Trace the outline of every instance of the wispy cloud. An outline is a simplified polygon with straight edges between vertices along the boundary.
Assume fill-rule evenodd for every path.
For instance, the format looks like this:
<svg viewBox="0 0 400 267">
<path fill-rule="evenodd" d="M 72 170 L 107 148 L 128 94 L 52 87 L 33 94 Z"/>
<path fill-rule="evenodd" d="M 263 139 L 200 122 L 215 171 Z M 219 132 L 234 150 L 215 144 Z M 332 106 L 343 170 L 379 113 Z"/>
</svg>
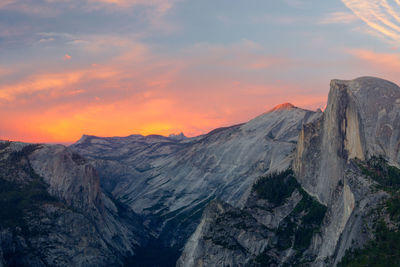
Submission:
<svg viewBox="0 0 400 267">
<path fill-rule="evenodd" d="M 176 2 L 181 0 L 60 0 L 56 1 L 52 0 L 37 0 L 33 1 L 29 0 L 2 0 L 0 3 L 0 9 L 7 9 L 29 14 L 35 14 L 47 17 L 56 16 L 67 9 L 81 9 L 91 11 L 89 10 L 108 9 L 113 8 L 122 11 L 126 10 L 127 8 L 138 7 L 148 7 L 153 9 L 158 15 L 163 14 L 173 7 Z"/>
<path fill-rule="evenodd" d="M 320 20 L 320 23 L 323 24 L 349 24 L 354 22 L 358 20 L 358 17 L 353 14 L 354 13 L 342 12 L 335 12 L 328 14 L 328 15 Z"/>
<path fill-rule="evenodd" d="M 359 59 L 365 62 L 368 62 L 370 67 L 373 67 L 377 69 L 381 69 L 383 72 L 390 73 L 395 73 L 400 74 L 400 54 L 396 53 L 382 53 L 364 49 L 352 49 L 347 51 Z"/>
<path fill-rule="evenodd" d="M 0 3 L 0 8 L 3 8 L 7 6 L 16 2 L 18 0 L 2 0 Z"/>
<path fill-rule="evenodd" d="M 400 42 L 400 17 L 399 13 L 400 7 L 400 1 L 396 0 L 397 5 L 392 2 L 388 2 L 388 0 L 342 0 L 343 3 L 358 17 L 365 22 L 368 26 L 382 34 L 385 38 L 387 40 L 398 43 Z"/>
<path fill-rule="evenodd" d="M 387 52 L 381 52 L 360 48 L 350 49 L 346 50 L 346 52 L 354 57 L 352 60 L 351 64 L 357 67 L 359 71 L 360 75 L 366 76 L 366 75 L 378 77 L 387 79 L 393 82 L 400 84 L 400 55 L 397 51 Z"/>
<path fill-rule="evenodd" d="M 48 67 L 35 74 L 34 70 L 10 82 L 0 79 L 0 112 L 8 115 L 0 117 L 0 138 L 12 137 L 20 140 L 41 142 L 45 141 L 58 142 L 69 142 L 77 139 L 84 133 L 107 136 L 114 135 L 127 135 L 135 133 L 150 134 L 167 134 L 183 131 L 189 135 L 199 135 L 220 126 L 234 124 L 251 118 L 269 109 L 277 103 L 290 101 L 297 105 L 312 107 L 324 102 L 326 94 L 302 93 L 296 83 L 263 80 L 265 75 L 273 76 L 292 67 L 292 60 L 285 58 L 281 58 L 268 54 L 260 44 L 247 40 L 231 44 L 200 44 L 181 50 L 179 55 L 160 55 L 154 47 L 131 43 L 128 49 L 103 62 L 79 68 L 59 70 Z"/>
<path fill-rule="evenodd" d="M 164 12 L 171 8 L 178 0 L 87 0 L 91 3 L 101 3 L 118 6 L 121 7 L 128 7 L 141 5 L 142 6 L 149 6 L 157 8 L 160 12 Z"/>
<path fill-rule="evenodd" d="M 284 3 L 291 7 L 296 8 L 301 8 L 305 7 L 308 3 L 307 3 L 303 0 L 283 0 Z"/>
</svg>

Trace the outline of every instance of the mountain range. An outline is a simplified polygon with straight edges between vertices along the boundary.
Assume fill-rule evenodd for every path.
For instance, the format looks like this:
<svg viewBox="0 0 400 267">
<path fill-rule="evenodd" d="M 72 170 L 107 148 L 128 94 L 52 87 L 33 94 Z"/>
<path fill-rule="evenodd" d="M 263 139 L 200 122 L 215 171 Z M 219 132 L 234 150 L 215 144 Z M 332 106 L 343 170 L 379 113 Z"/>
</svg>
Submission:
<svg viewBox="0 0 400 267">
<path fill-rule="evenodd" d="M 246 123 L 214 130 L 204 135 L 188 138 L 183 135 L 159 136 L 98 137 L 85 135 L 77 142 L 67 147 L 60 145 L 32 144 L 4 141 L 0 141 L 0 206 L 4 207 L 0 212 L 0 266 L 259 266 L 359 266 L 354 264 L 377 261 L 394 265 L 399 256 L 400 184 L 400 88 L 391 82 L 371 77 L 363 77 L 350 81 L 332 80 L 326 109 L 314 111 L 304 110 L 288 103 L 282 104 Z"/>
</svg>

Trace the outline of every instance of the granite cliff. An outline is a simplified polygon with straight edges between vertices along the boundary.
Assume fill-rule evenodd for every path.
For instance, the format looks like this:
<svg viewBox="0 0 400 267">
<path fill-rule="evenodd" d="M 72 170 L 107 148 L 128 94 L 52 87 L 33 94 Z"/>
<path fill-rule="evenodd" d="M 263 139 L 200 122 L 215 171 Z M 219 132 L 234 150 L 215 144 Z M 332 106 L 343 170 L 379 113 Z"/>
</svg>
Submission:
<svg viewBox="0 0 400 267">
<path fill-rule="evenodd" d="M 178 140 L 160 136 L 133 136 L 122 138 L 104 138 L 85 136 L 70 148 L 89 159 L 99 172 L 103 187 L 117 199 L 145 218 L 146 225 L 154 231 L 157 241 L 167 247 L 172 247 L 179 251 L 194 231 L 200 220 L 203 209 L 212 199 L 219 199 L 237 207 L 244 207 L 253 183 L 260 176 L 270 172 L 284 170 L 289 167 L 296 145 L 298 136 L 303 124 L 311 122 L 321 116 L 321 112 L 307 111 L 286 103 L 244 124 L 218 129 L 199 137 Z M 159 253 L 159 248 L 154 253 Z"/>
<path fill-rule="evenodd" d="M 129 209 L 103 193 L 99 185 L 99 180 L 96 170 L 84 159 L 63 146 L 36 145 L 13 142 L 0 142 L 0 200 L 2 212 L 0 212 L 0 266 L 97 266 L 122 265 L 125 258 L 133 255 L 136 247 L 145 244 L 148 237 L 145 231 L 140 217 Z"/>
<path fill-rule="evenodd" d="M 299 137 L 293 163 L 291 167 L 303 193 L 303 198 L 313 199 L 317 206 L 321 205 L 327 209 L 319 222 L 293 217 L 303 206 L 298 198 L 294 203 L 296 190 L 291 197 L 287 196 L 281 207 L 289 206 L 284 221 L 280 212 L 275 211 L 261 216 L 253 206 L 247 203 L 242 209 L 236 209 L 236 224 L 232 226 L 233 219 L 225 215 L 231 208 L 222 203 L 210 205 L 206 210 L 199 226 L 186 245 L 183 253 L 178 262 L 178 266 L 283 266 L 287 265 L 314 266 L 336 266 L 343 258 L 345 262 L 358 261 L 357 255 L 362 255 L 364 262 L 369 262 L 367 252 L 363 255 L 363 246 L 368 247 L 370 240 L 378 239 L 382 231 L 377 228 L 378 220 L 392 231 L 390 235 L 397 236 L 398 223 L 387 212 L 399 196 L 400 171 L 396 168 L 399 164 L 400 88 L 396 85 L 387 81 L 370 77 L 365 77 L 350 81 L 332 80 L 327 107 L 322 116 L 310 123 L 304 125 Z M 234 246 L 228 246 L 207 237 L 216 236 L 215 226 L 224 225 L 223 231 Z M 287 246 L 282 247 L 279 242 L 281 233 L 280 228 L 287 227 L 288 218 L 291 225 L 286 237 Z M 267 227 L 258 234 L 253 233 L 255 225 Z M 296 246 L 300 237 L 306 238 L 308 242 L 302 242 L 302 246 Z M 306 217 L 311 213 L 318 218 L 316 214 L 306 210 L 299 213 Z M 261 206 L 268 210 L 272 201 L 267 201 Z M 356 249 L 360 254 L 349 256 Z M 255 235 L 260 238 L 256 241 L 252 241 Z M 244 228 L 237 229 L 237 225 L 244 225 Z M 264 223 L 274 221 L 276 225 Z M 315 229 L 308 232 L 302 229 Z M 270 191 L 270 196 L 277 192 Z M 258 189 L 255 183 L 253 190 Z M 249 201 L 255 197 L 250 195 Z"/>
<path fill-rule="evenodd" d="M 344 266 L 360 262 L 380 261 L 390 265 L 398 259 L 400 250 L 396 244 L 400 243 L 400 169 L 400 88 L 393 83 L 377 78 L 364 77 L 349 81 L 332 80 L 326 110 L 314 112 L 301 109 L 287 103 L 279 105 L 268 112 L 246 123 L 219 129 L 198 137 L 186 138 L 183 134 L 166 137 L 153 135 L 149 136 L 107 137 L 85 136 L 68 148 L 60 145 L 38 145 L 0 141 L 0 203 L 4 208 L 0 210 L 0 266 L 104 266 L 108 265 L 147 266 L 174 266 L 176 261 L 178 266 Z M 379 258 L 389 252 L 391 257 Z"/>
</svg>

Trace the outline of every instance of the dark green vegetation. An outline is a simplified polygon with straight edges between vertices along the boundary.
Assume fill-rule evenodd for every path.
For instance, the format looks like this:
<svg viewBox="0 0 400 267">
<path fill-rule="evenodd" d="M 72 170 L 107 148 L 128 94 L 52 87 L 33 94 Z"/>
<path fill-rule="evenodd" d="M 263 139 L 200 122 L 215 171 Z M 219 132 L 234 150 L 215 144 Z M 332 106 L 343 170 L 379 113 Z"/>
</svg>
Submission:
<svg viewBox="0 0 400 267">
<path fill-rule="evenodd" d="M 298 189 L 302 196 L 301 201 L 296 206 L 294 210 L 282 222 L 277 230 L 278 240 L 277 248 L 281 250 L 287 249 L 291 247 L 298 251 L 297 255 L 299 256 L 310 246 L 313 235 L 319 232 L 324 217 L 326 212 L 327 208 L 309 195 L 303 190 L 299 186 Z"/>
<path fill-rule="evenodd" d="M 393 166 L 388 165 L 387 161 L 382 157 L 373 157 L 365 162 L 357 161 L 357 164 L 361 170 L 363 174 L 377 182 L 379 185 L 378 187 L 388 192 L 394 193 L 400 189 L 400 169 Z"/>
<path fill-rule="evenodd" d="M 357 162 L 363 174 L 369 177 L 378 183 L 378 188 L 390 193 L 390 198 L 386 200 L 383 206 L 375 210 L 375 214 L 379 219 L 375 226 L 374 232 L 375 238 L 371 240 L 362 248 L 348 250 L 338 266 L 344 267 L 345 266 L 353 267 L 366 266 L 400 266 L 400 170 L 393 166 L 389 166 L 386 160 L 381 157 L 373 157 L 365 162 Z M 390 220 L 385 219 L 388 215 Z"/>
<path fill-rule="evenodd" d="M 290 195 L 297 189 L 302 196 L 301 201 L 297 204 L 295 208 L 289 216 L 285 218 L 281 225 L 277 230 L 278 238 L 278 247 L 282 250 L 292 247 L 299 251 L 303 251 L 309 247 L 313 234 L 319 231 L 320 226 L 325 215 L 327 208 L 305 192 L 295 178 L 291 169 L 278 173 L 274 173 L 259 179 L 252 188 L 260 198 L 265 199 L 277 206 L 281 206 Z"/>
<path fill-rule="evenodd" d="M 303 251 L 307 249 L 310 245 L 312 237 L 314 233 L 318 233 L 327 209 L 326 206 L 321 204 L 301 189 L 300 191 L 303 197 L 302 199 L 296 207 L 293 212 L 293 216 L 297 217 L 301 217 L 301 223 L 295 231 L 294 248 L 299 251 Z"/>
<path fill-rule="evenodd" d="M 124 266 L 129 267 L 146 267 L 150 266 L 159 267 L 171 267 L 175 266 L 176 262 L 179 257 L 180 253 L 181 253 L 179 249 L 172 247 L 168 247 L 158 240 L 151 240 L 147 246 L 141 247 L 136 250 L 136 255 L 127 259 L 124 264 Z"/>
<path fill-rule="evenodd" d="M 246 254 L 246 249 L 240 245 L 235 236 L 231 232 L 244 230 L 248 233 L 253 233 L 266 239 L 272 237 L 270 246 L 254 258 L 252 264 L 259 266 L 272 266 L 277 265 L 287 249 L 291 248 L 296 251 L 295 255 L 285 261 L 289 265 L 302 265 L 312 261 L 313 258 L 304 257 L 304 252 L 309 248 L 313 236 L 320 231 L 320 228 L 326 212 L 327 208 L 305 192 L 295 178 L 291 169 L 278 173 L 274 173 L 260 178 L 253 186 L 253 196 L 257 199 L 267 200 L 271 206 L 267 207 L 257 207 L 272 212 L 276 208 L 282 206 L 288 201 L 296 201 L 288 199 L 296 192 L 300 195 L 301 199 L 286 218 L 284 218 L 277 229 L 270 229 L 259 223 L 253 218 L 252 213 L 253 206 L 243 209 L 230 209 L 216 219 L 212 227 L 212 234 L 207 238 L 215 244 L 231 250 L 240 250 Z M 224 229 L 232 229 L 228 232 L 224 232 Z"/>
<path fill-rule="evenodd" d="M 398 193 L 397 195 L 388 200 L 386 204 L 388 213 L 389 213 L 391 220 L 395 221 L 396 222 L 400 222 L 400 197 Z"/>
<path fill-rule="evenodd" d="M 296 180 L 293 175 L 293 171 L 289 169 L 279 173 L 274 173 L 261 178 L 254 184 L 253 189 L 257 194 L 260 198 L 265 199 L 276 206 L 282 205 L 285 200 L 291 195 L 296 188 L 300 188 Z"/>
<path fill-rule="evenodd" d="M 46 185 L 40 180 L 33 181 L 25 185 L 19 185 L 15 183 L 0 179 L 0 228 L 5 228 L 9 227 L 12 228 L 18 226 L 25 230 L 26 226 L 24 216 L 28 213 L 34 213 L 40 208 L 41 204 L 47 203 L 56 201 L 53 197 L 48 194 Z"/>
<path fill-rule="evenodd" d="M 49 203 L 53 203 L 56 201 L 47 191 L 47 186 L 41 177 L 34 172 L 29 162 L 28 155 L 38 148 L 38 146 L 32 145 L 28 145 L 20 151 L 11 153 L 5 160 L 0 161 L 0 228 L 11 228 L 20 227 L 23 232 L 27 233 L 28 229 L 25 219 L 27 215 L 31 216 L 38 212 L 42 204 Z M 24 177 L 23 182 L 18 180 L 18 177 Z M 7 148 L 3 144 L 2 149 Z M 16 180 L 8 180 L 13 177 Z"/>
<path fill-rule="evenodd" d="M 267 266 L 276 265 L 277 263 L 276 259 L 272 257 L 264 252 L 264 253 L 258 255 L 255 259 L 255 263 L 261 266 Z"/>
<path fill-rule="evenodd" d="M 255 184 L 254 189 L 259 196 L 270 201 L 279 206 L 283 204 L 290 195 L 296 190 L 300 193 L 302 197 L 300 201 L 292 211 L 281 223 L 278 229 L 275 230 L 277 238 L 277 243 L 273 246 L 279 251 L 283 251 L 287 249 L 292 248 L 297 251 L 295 256 L 287 263 L 300 265 L 306 262 L 298 262 L 306 249 L 310 246 L 313 235 L 319 232 L 324 217 L 326 212 L 327 208 L 305 192 L 295 178 L 291 169 L 283 172 L 267 176 L 262 178 Z M 276 264 L 276 259 L 271 256 L 271 252 L 274 248 L 271 247 L 256 257 L 255 262 L 262 266 L 267 266 L 272 264 Z"/>
<path fill-rule="evenodd" d="M 157 266 L 162 267 L 175 266 L 178 259 L 182 251 L 184 245 L 186 241 L 195 230 L 201 218 L 203 211 L 213 197 L 204 200 L 189 210 L 182 208 L 175 211 L 164 214 L 160 214 L 167 209 L 161 204 L 155 207 L 149 208 L 154 214 L 156 210 L 160 209 L 161 213 L 145 218 L 151 221 L 150 227 L 156 228 L 162 221 L 167 221 L 162 232 L 157 239 L 153 239 L 149 241 L 148 245 L 137 249 L 136 254 L 125 261 L 125 266 Z M 172 246 L 170 242 L 172 240 L 176 241 Z"/>
<path fill-rule="evenodd" d="M 348 250 L 345 256 L 341 262 L 338 266 L 358 267 L 365 266 L 383 266 L 381 267 L 390 266 L 400 266 L 400 232 L 391 230 L 387 227 L 386 223 L 382 219 L 378 224 L 375 231 L 375 239 L 370 241 L 365 245 L 363 249 Z"/>
</svg>

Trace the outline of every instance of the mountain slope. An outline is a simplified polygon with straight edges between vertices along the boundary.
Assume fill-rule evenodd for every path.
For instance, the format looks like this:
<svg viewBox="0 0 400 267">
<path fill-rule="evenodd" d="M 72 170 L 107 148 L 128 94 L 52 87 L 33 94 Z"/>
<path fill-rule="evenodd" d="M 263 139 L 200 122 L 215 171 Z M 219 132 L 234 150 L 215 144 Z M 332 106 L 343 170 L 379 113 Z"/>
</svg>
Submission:
<svg viewBox="0 0 400 267">
<path fill-rule="evenodd" d="M 298 136 L 303 124 L 313 121 L 322 113 L 303 110 L 292 106 L 285 105 L 243 124 L 215 130 L 206 135 L 180 141 L 160 136 L 132 136 L 124 138 L 104 138 L 84 136 L 80 141 L 71 146 L 73 150 L 89 158 L 99 171 L 103 187 L 111 192 L 113 196 L 146 218 L 147 226 L 154 230 L 159 239 L 168 246 L 182 247 L 199 222 L 203 208 L 213 199 L 220 199 L 238 207 L 243 206 L 254 182 L 259 176 L 274 171 L 287 169 L 292 159 Z"/>
<path fill-rule="evenodd" d="M 199 226 L 186 245 L 181 257 L 178 261 L 177 266 L 275 266 L 279 265 L 296 266 L 312 262 L 317 256 L 308 249 L 313 240 L 313 234 L 319 230 L 326 211 L 326 208 L 304 192 L 293 176 L 293 172 L 290 170 L 269 175 L 258 180 L 253 189 L 243 209 L 235 208 L 226 203 L 215 201 L 206 208 Z"/>
<path fill-rule="evenodd" d="M 327 208 L 319 229 L 310 236 L 312 241 L 304 246 L 304 254 L 289 264 L 320 266 L 336 266 L 341 260 L 347 251 L 364 247 L 371 240 L 390 235 L 387 231 L 377 227 L 377 220 L 384 218 L 383 225 L 397 237 L 396 226 L 399 224 L 392 220 L 399 194 L 396 183 L 400 183 L 400 171 L 394 166 L 399 166 L 400 96 L 400 88 L 394 84 L 384 80 L 370 77 L 364 77 L 349 81 L 332 80 L 327 108 L 321 117 L 304 126 L 300 134 L 293 166 L 296 178 L 307 194 L 313 196 Z M 242 229 L 234 238 L 241 246 L 242 250 L 237 250 L 233 247 L 226 247 L 206 241 L 211 229 L 204 226 L 217 221 L 226 227 L 222 231 L 230 232 L 229 218 L 225 218 L 226 208 L 211 209 L 215 212 L 207 212 L 203 215 L 202 222 L 187 244 L 179 261 L 180 266 L 202 266 L 202 262 L 208 262 L 207 266 L 226 266 L 234 264 L 232 260 L 244 257 L 240 260 L 244 266 L 257 266 L 260 262 L 253 262 L 257 254 L 266 256 L 264 264 L 271 266 L 283 266 L 293 254 L 293 248 L 289 248 L 286 255 L 281 255 L 276 261 L 277 252 L 269 253 L 279 248 L 279 243 L 271 241 L 278 231 L 264 231 L 265 238 L 251 244 L 243 244 L 244 237 L 252 234 L 252 230 Z M 235 213 L 251 215 L 240 221 L 241 226 L 259 218 L 255 210 L 249 210 L 247 206 Z M 282 221 L 280 212 L 273 212 L 262 221 Z M 348 256 L 343 263 L 356 262 L 365 258 L 357 258 L 360 253 L 366 253 L 362 250 L 353 256 Z M 297 221 L 289 216 L 285 217 L 299 227 Z M 289 235 L 287 239 L 290 244 L 297 242 Z M 277 193 L 272 190 L 268 192 L 269 196 Z M 293 201 L 289 198 L 285 203 L 289 204 Z M 383 159 L 376 163 L 375 157 Z M 383 172 L 389 169 L 388 175 Z M 307 224 L 303 227 L 313 227 Z M 265 203 L 266 208 L 271 204 Z M 382 185 L 383 180 L 387 183 Z"/>
<path fill-rule="evenodd" d="M 375 262 L 393 265 L 400 256 L 398 248 L 400 221 L 399 207 L 400 185 L 400 88 L 393 83 L 372 77 L 364 77 L 349 81 L 333 80 L 325 113 L 302 110 L 286 103 L 244 124 L 214 130 L 208 134 L 193 138 L 181 136 L 138 136 L 102 138 L 93 136 L 85 136 L 69 148 L 63 146 L 37 145 L 0 141 L 0 266 L 104 266 L 108 265 L 173 266 L 183 246 L 184 250 L 178 262 L 178 266 L 282 266 L 286 265 L 307 266 L 361 266 Z"/>
<path fill-rule="evenodd" d="M 0 266 L 97 266 L 122 265 L 125 258 L 133 255 L 136 247 L 146 243 L 147 235 L 143 229 L 143 225 L 139 217 L 128 209 L 105 195 L 99 186 L 99 179 L 95 170 L 86 160 L 62 146 L 37 145 L 0 141 L 0 201 L 2 208 L 0 215 Z"/>
</svg>

